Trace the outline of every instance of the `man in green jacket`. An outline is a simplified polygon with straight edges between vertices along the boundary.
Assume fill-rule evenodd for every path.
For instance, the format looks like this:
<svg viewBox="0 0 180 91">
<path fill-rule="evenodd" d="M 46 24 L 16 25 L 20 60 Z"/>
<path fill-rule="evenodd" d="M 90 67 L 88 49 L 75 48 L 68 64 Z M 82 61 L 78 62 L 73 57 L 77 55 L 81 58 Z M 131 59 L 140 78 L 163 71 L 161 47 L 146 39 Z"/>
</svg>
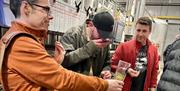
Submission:
<svg viewBox="0 0 180 91">
<path fill-rule="evenodd" d="M 84 24 L 83 26 L 74 27 L 70 29 L 61 37 L 60 41 L 65 49 L 66 51 L 65 57 L 63 62 L 62 65 L 66 68 L 83 74 L 96 76 L 100 76 L 105 79 L 110 78 L 111 76 L 110 69 L 109 65 L 110 65 L 109 45 L 111 41 L 112 35 L 111 35 L 113 30 L 114 20 L 111 14 L 107 12 L 99 12 L 101 13 L 97 13 L 92 20 L 93 21 L 88 21 L 88 24 Z"/>
</svg>

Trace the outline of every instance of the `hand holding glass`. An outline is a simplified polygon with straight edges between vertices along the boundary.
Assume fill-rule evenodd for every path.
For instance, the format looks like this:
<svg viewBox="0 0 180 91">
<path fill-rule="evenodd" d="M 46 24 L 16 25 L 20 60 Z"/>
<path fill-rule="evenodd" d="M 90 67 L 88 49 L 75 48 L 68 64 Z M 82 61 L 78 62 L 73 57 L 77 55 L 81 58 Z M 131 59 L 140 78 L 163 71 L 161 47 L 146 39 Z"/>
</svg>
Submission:
<svg viewBox="0 0 180 91">
<path fill-rule="evenodd" d="M 124 80 L 126 76 L 126 72 L 127 68 L 128 68 L 132 65 L 130 63 L 120 60 L 119 61 L 116 71 L 115 75 L 115 79 L 119 80 L 124 81 Z"/>
</svg>

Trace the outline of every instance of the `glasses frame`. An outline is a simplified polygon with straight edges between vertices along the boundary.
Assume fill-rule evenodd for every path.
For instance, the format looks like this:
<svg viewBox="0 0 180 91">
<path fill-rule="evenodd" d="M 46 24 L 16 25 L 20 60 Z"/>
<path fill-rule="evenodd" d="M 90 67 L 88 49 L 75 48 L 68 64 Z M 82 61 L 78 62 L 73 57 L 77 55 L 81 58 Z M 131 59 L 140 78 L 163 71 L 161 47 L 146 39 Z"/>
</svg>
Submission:
<svg viewBox="0 0 180 91">
<path fill-rule="evenodd" d="M 49 6 L 43 6 L 38 4 L 32 3 L 32 4 L 28 2 L 29 5 L 33 6 L 33 5 L 41 8 L 48 14 L 46 15 L 51 15 L 51 11 Z M 38 9 L 37 8 L 37 10 L 38 10 Z"/>
</svg>

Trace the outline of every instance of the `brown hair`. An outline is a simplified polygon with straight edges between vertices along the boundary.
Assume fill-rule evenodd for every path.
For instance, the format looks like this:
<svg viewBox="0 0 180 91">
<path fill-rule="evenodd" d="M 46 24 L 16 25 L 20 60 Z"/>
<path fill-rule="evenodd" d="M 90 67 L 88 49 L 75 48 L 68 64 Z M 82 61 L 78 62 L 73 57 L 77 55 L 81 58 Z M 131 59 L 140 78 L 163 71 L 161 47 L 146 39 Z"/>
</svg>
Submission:
<svg viewBox="0 0 180 91">
<path fill-rule="evenodd" d="M 20 7 L 23 0 L 15 0 L 10 0 L 10 8 L 12 12 L 16 18 L 20 16 Z M 26 1 L 31 4 L 35 3 L 39 0 L 24 0 L 25 1 Z"/>
<path fill-rule="evenodd" d="M 137 20 L 136 25 L 138 24 L 145 25 L 146 25 L 150 26 L 150 30 L 151 32 L 152 25 L 152 21 L 147 17 L 141 17 Z"/>
</svg>

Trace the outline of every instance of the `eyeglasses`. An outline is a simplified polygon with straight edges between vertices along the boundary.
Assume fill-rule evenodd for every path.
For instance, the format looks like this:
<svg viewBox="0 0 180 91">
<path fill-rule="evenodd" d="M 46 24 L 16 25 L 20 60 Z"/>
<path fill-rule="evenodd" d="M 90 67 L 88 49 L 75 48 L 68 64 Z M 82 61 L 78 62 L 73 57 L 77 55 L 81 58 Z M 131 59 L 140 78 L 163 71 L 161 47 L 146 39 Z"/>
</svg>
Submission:
<svg viewBox="0 0 180 91">
<path fill-rule="evenodd" d="M 50 7 L 46 6 L 42 6 L 37 4 L 31 4 L 37 6 L 37 7 L 41 7 L 45 12 L 46 10 L 47 15 L 50 15 L 51 14 L 50 9 Z"/>
<path fill-rule="evenodd" d="M 28 4 L 32 6 L 33 5 L 41 8 L 48 14 L 46 15 L 50 15 L 51 14 L 50 7 L 48 6 L 43 6 L 38 4 L 34 4 L 27 2 Z M 38 10 L 37 8 L 36 10 Z M 39 11 L 41 11 L 40 9 Z"/>
</svg>

